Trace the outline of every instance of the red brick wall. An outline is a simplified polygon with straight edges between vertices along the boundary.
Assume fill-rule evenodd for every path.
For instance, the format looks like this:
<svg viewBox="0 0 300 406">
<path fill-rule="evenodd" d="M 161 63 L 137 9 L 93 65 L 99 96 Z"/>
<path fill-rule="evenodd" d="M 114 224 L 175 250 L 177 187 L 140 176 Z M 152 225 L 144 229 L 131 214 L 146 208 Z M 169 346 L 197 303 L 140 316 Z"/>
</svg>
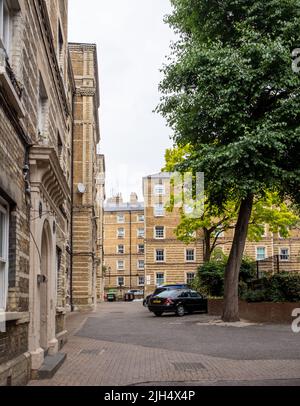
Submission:
<svg viewBox="0 0 300 406">
<path fill-rule="evenodd" d="M 293 319 L 291 315 L 292 315 L 292 311 L 296 308 L 300 308 L 300 303 L 249 303 L 240 301 L 239 306 L 240 314 L 240 318 L 243 319 L 255 322 L 285 323 L 292 323 Z M 208 315 L 220 316 L 222 315 L 223 303 L 223 299 L 210 299 L 208 302 Z"/>
</svg>

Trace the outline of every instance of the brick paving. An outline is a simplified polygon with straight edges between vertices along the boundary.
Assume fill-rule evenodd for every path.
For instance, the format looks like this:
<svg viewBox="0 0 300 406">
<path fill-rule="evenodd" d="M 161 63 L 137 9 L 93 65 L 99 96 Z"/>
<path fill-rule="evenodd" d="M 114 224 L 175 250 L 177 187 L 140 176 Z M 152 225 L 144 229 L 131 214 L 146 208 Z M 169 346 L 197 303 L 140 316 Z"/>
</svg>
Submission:
<svg viewBox="0 0 300 406">
<path fill-rule="evenodd" d="M 300 364 L 299 353 L 295 355 L 295 359 L 274 359 L 255 359 L 255 354 L 251 354 L 251 348 L 247 359 L 236 359 L 197 353 L 193 347 L 179 350 L 158 347 L 161 338 L 162 347 L 166 347 L 165 341 L 170 339 L 168 335 L 164 338 L 164 333 L 169 329 L 176 331 L 186 325 L 196 324 L 201 338 L 201 329 L 215 329 L 213 335 L 220 335 L 221 341 L 224 328 L 232 334 L 253 327 L 238 328 L 207 326 L 208 316 L 195 315 L 180 319 L 169 317 L 157 319 L 152 317 L 148 311 L 141 308 L 140 303 L 124 304 L 105 304 L 98 307 L 97 312 L 70 315 L 68 319 L 68 326 L 70 333 L 69 340 L 63 350 L 68 355 L 65 363 L 51 380 L 30 382 L 30 386 L 83 386 L 101 386 L 112 385 L 116 386 L 170 384 L 174 385 L 193 384 L 206 385 L 223 384 L 248 384 L 263 383 L 282 384 L 292 382 L 296 385 L 300 384 Z M 143 322 L 152 326 L 153 333 L 148 334 L 150 341 L 141 340 L 139 345 L 132 341 L 132 337 L 142 333 Z M 285 340 L 292 339 L 296 347 L 300 351 L 300 335 L 291 337 L 282 325 L 279 329 L 280 334 L 286 334 Z M 261 334 L 266 328 L 270 328 L 270 335 L 276 339 L 277 326 L 260 326 L 257 335 Z M 118 322 L 120 326 L 119 335 L 111 332 Z M 138 327 L 136 331 L 132 332 L 135 320 Z M 161 332 L 157 329 L 158 323 L 162 326 Z M 189 335 L 189 329 L 185 328 L 185 334 Z M 89 325 L 93 326 L 93 330 L 89 329 Z M 107 339 L 101 339 L 102 334 Z M 108 340 L 110 333 L 113 337 Z M 205 326 L 201 327 L 201 320 Z"/>
</svg>

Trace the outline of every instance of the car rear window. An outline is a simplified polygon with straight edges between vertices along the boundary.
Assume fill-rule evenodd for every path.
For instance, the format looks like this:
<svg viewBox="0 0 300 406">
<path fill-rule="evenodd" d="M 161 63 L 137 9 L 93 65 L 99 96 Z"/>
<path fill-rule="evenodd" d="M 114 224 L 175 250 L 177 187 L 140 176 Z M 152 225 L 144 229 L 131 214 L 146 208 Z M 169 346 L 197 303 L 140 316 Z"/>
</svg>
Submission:
<svg viewBox="0 0 300 406">
<path fill-rule="evenodd" d="M 166 291 L 159 293 L 161 294 L 156 295 L 161 298 L 176 297 L 178 297 L 179 296 L 181 292 L 178 290 L 166 290 Z"/>
</svg>

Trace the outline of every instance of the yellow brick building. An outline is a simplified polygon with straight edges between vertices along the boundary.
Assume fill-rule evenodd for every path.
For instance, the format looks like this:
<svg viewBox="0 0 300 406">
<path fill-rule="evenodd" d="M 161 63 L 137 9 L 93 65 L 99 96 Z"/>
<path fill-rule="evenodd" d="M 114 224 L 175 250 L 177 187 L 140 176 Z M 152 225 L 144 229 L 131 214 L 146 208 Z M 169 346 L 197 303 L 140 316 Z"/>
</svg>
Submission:
<svg viewBox="0 0 300 406">
<path fill-rule="evenodd" d="M 100 140 L 98 111 L 100 104 L 97 53 L 96 44 L 86 44 L 70 43 L 69 48 L 75 82 L 73 140 L 73 163 L 72 226 L 72 303 L 75 310 L 87 310 L 93 308 L 97 302 L 97 295 L 96 288 L 101 258 L 97 256 L 98 248 L 97 244 L 99 211 L 97 200 L 97 179 L 99 179 L 97 160 L 99 164 L 100 157 L 97 156 L 97 146 Z"/>
<path fill-rule="evenodd" d="M 175 231 L 180 221 L 180 217 L 179 208 L 174 208 L 173 212 L 168 212 L 165 208 L 170 198 L 170 175 L 166 172 L 143 178 L 143 186 L 145 202 L 145 288 L 146 294 L 152 292 L 158 285 L 172 283 L 191 283 L 195 276 L 197 268 L 203 261 L 203 243 L 200 241 L 187 245 L 176 238 Z"/>
<path fill-rule="evenodd" d="M 126 291 L 131 289 L 144 290 L 144 281 L 145 263 L 144 254 L 145 250 L 144 239 L 145 234 L 144 217 L 144 204 L 139 202 L 136 193 L 131 193 L 130 203 L 124 203 L 121 196 L 116 197 L 108 200 L 104 210 L 104 246 L 105 280 L 105 289 L 106 291 L 112 288 L 119 290 L 119 294 L 123 296 Z"/>
<path fill-rule="evenodd" d="M 179 283 L 190 283 L 193 279 L 199 266 L 204 262 L 204 243 L 200 234 L 196 242 L 187 245 L 177 239 L 174 232 L 180 221 L 180 209 L 175 207 L 171 212 L 165 209 L 170 200 L 170 174 L 165 172 L 143 178 L 143 186 L 145 202 L 145 288 L 146 294 L 151 292 L 158 286 L 162 284 Z M 285 271 L 300 272 L 300 229 L 292 229 L 289 238 L 282 238 L 277 234 L 272 233 L 266 225 L 264 238 L 258 242 L 247 241 L 244 255 L 253 260 L 259 277 L 266 272 L 273 273 Z M 230 230 L 219 236 L 217 248 L 228 256 L 230 252 L 234 230 Z"/>
</svg>

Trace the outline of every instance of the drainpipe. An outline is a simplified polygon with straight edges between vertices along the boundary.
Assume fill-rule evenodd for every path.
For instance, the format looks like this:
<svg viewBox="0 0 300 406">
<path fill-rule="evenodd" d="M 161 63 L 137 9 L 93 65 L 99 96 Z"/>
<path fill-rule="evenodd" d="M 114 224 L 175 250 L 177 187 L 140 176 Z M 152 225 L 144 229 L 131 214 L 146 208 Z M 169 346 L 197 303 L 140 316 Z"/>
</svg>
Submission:
<svg viewBox="0 0 300 406">
<path fill-rule="evenodd" d="M 73 210 L 74 200 L 73 196 L 74 192 L 74 126 L 74 120 L 75 98 L 75 92 L 73 92 L 72 105 L 72 132 L 71 139 L 72 137 L 71 144 L 71 217 L 70 240 L 70 260 L 71 258 L 70 265 L 70 300 L 71 312 L 74 312 L 73 295 L 73 257 L 74 259 L 73 252 Z"/>
<path fill-rule="evenodd" d="M 130 226 L 130 238 L 129 247 L 130 253 L 129 251 L 130 259 L 130 284 L 129 288 L 131 291 L 132 285 L 132 213 L 130 209 L 129 213 L 130 223 L 129 228 Z"/>
</svg>

